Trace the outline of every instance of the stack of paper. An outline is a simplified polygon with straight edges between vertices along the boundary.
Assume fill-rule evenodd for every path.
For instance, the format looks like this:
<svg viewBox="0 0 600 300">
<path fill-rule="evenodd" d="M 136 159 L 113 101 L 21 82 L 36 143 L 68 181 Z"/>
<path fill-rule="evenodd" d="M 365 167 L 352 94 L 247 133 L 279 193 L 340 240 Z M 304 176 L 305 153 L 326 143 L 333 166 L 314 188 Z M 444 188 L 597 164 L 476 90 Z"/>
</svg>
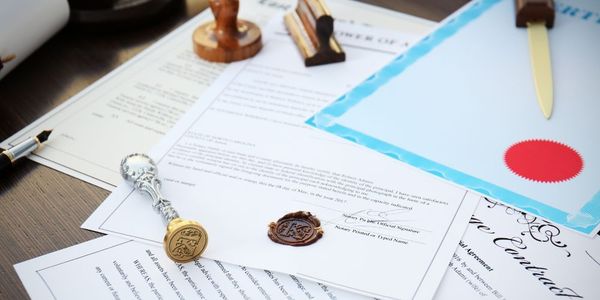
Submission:
<svg viewBox="0 0 600 300">
<path fill-rule="evenodd" d="M 204 63 L 192 55 L 189 38 L 198 20 L 191 21 L 68 103 L 62 110 L 85 110 L 82 119 L 65 118 L 57 111 L 45 120 L 63 130 L 62 140 L 36 158 L 46 163 L 55 159 L 65 159 L 90 181 L 93 176 L 111 187 L 121 153 L 116 153 L 105 173 L 63 152 L 74 145 L 84 145 L 68 135 L 79 136 L 73 127 L 98 115 L 117 128 L 126 123 L 134 134 L 147 133 L 138 141 L 123 144 L 140 148 L 122 149 L 127 152 L 144 151 L 168 130 L 168 134 L 149 153 L 157 161 L 164 192 L 183 217 L 198 220 L 206 227 L 211 238 L 204 258 L 188 264 L 175 264 L 164 255 L 160 246 L 165 229 L 149 200 L 125 184 L 119 186 L 82 227 L 114 235 L 89 242 L 16 265 L 17 270 L 32 298 L 79 298 L 93 296 L 102 298 L 301 299 L 358 299 L 369 297 L 396 299 L 448 299 L 486 297 L 495 299 L 567 297 L 576 298 L 598 298 L 600 289 L 591 281 L 600 274 L 600 249 L 597 239 L 590 239 L 436 177 L 410 165 L 393 159 L 306 126 L 303 121 L 355 86 L 359 86 L 312 119 L 311 123 L 336 134 L 344 110 L 336 111 L 339 104 L 356 95 L 376 95 L 368 83 L 393 80 L 399 57 L 383 67 L 429 26 L 426 21 L 365 6 L 334 1 L 330 3 L 335 16 L 347 22 L 336 22 L 336 33 L 348 56 L 348 62 L 306 69 L 279 16 L 263 27 L 264 49 L 254 58 L 227 66 Z M 267 236 L 267 225 L 287 213 L 299 210 L 309 211 L 320 217 L 325 236 L 313 245 L 297 248 L 273 243 Z M 379 111 L 387 101 L 376 100 L 373 111 L 359 111 L 346 125 L 367 125 L 388 130 L 386 120 L 424 118 L 426 114 L 398 114 L 398 110 Z M 456 32 L 464 13 L 472 19 L 488 20 L 496 10 L 512 3 L 474 2 L 439 27 L 431 36 Z M 421 52 L 423 63 L 439 49 L 431 46 L 424 53 L 422 44 L 432 43 L 426 38 L 402 57 Z M 394 29 L 389 31 L 359 24 L 364 22 Z M 438 70 L 446 65 L 432 62 L 429 70 Z M 362 84 L 358 84 L 383 66 L 381 71 Z M 87 97 L 108 91 L 109 97 Z M 366 134 L 351 140 L 363 144 Z M 45 125 L 43 119 L 26 130 Z M 183 111 L 189 112 L 172 127 Z M 410 88 L 422 88 L 422 84 L 412 84 Z"/>
</svg>

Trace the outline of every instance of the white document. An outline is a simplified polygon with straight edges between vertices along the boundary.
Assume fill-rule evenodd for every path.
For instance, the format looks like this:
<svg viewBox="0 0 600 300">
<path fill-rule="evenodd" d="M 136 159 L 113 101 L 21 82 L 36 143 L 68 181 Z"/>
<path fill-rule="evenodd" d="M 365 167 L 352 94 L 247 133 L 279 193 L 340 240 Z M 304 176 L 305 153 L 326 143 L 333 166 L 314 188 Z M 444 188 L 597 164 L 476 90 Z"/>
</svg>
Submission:
<svg viewBox="0 0 600 300">
<path fill-rule="evenodd" d="M 163 178 L 163 191 L 183 217 L 200 221 L 208 230 L 210 242 L 204 256 L 241 265 L 293 274 L 378 298 L 419 299 L 432 297 L 479 198 L 457 186 L 443 182 L 414 168 L 309 128 L 302 122 L 318 109 L 361 80 L 403 48 L 410 36 L 347 24 L 338 27 L 340 40 L 349 59 L 345 63 L 306 68 L 299 56 L 288 56 L 296 47 L 285 33 L 282 22 L 278 20 L 265 33 L 264 49 L 254 59 L 230 65 L 191 110 L 151 153 L 159 165 L 159 176 Z M 84 228 L 157 243 L 161 242 L 165 227 L 145 196 L 124 185 L 118 188 L 84 224 Z M 300 210 L 310 211 L 321 219 L 326 235 L 314 245 L 299 248 L 276 244 L 267 237 L 267 225 L 288 213 Z"/>
<path fill-rule="evenodd" d="M 3 148 L 13 145 L 43 129 L 54 128 L 52 136 L 43 148 L 31 155 L 31 159 L 111 191 L 121 180 L 118 171 L 119 162 L 127 153 L 148 151 L 199 98 L 203 92 L 222 71 L 226 65 L 206 62 L 200 59 L 193 53 L 191 37 L 195 28 L 213 18 L 210 11 L 206 10 L 129 61 L 38 120 L 2 143 Z M 367 23 L 412 34 L 423 34 L 433 23 L 421 19 L 352 1 L 333 0 L 328 2 L 338 24 L 349 23 Z M 240 17 L 263 24 L 274 14 L 292 8 L 293 0 L 249 0 L 241 2 Z M 286 53 L 289 59 L 296 59 L 299 55 L 295 48 Z"/>
<path fill-rule="evenodd" d="M 363 299 L 367 297 L 349 293 L 321 284 L 274 272 L 253 269 L 205 259 L 189 264 L 179 265 L 167 259 L 160 247 L 109 236 L 100 238 L 15 265 L 16 270 L 30 296 L 34 299 L 85 299 L 98 298 L 105 299 L 113 297 L 146 299 L 155 297 L 156 292 L 166 299 L 176 297 L 174 285 L 184 298 L 215 299 L 223 295 L 229 299 Z M 478 207 L 435 296 L 437 300 L 452 299 L 597 299 L 600 294 L 600 287 L 594 280 L 600 277 L 600 240 L 586 238 L 510 208 L 484 198 Z M 141 270 L 145 270 L 145 278 Z"/>
<path fill-rule="evenodd" d="M 600 278 L 600 239 L 596 237 L 592 239 L 562 228 L 534 216 L 528 215 L 493 200 L 484 199 L 480 203 L 460 244 L 451 262 L 450 266 L 436 295 L 436 299 L 578 299 L 600 299 L 600 286 L 597 279 Z"/>
<path fill-rule="evenodd" d="M 0 3 L 0 57 L 6 58 L 13 57 L 13 59 L 5 63 L 0 70 L 0 80 L 6 75 L 67 23 L 69 16 L 69 8 L 67 0 L 2 0 Z"/>
<path fill-rule="evenodd" d="M 33 299 L 196 299 L 332 299 L 365 299 L 365 297 L 285 274 L 263 270 L 258 270 L 207 259 L 201 259 L 188 264 L 177 264 L 168 259 L 160 247 L 153 246 L 111 236 L 100 238 L 17 264 L 15 268 L 29 295 Z"/>
</svg>

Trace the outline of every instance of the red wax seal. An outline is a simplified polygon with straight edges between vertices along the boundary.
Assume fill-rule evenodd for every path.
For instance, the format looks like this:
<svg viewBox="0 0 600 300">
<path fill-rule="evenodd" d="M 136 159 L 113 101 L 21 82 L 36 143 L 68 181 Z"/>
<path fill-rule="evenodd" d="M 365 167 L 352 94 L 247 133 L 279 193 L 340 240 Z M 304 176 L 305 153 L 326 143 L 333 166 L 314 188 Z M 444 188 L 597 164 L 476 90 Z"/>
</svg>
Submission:
<svg viewBox="0 0 600 300">
<path fill-rule="evenodd" d="M 547 140 L 526 140 L 513 145 L 505 152 L 504 159 L 508 168 L 517 175 L 526 179 L 539 182 L 550 183 L 554 183 L 569 180 L 577 176 L 581 171 L 583 167 L 583 159 L 577 151 L 566 145 L 555 141 Z"/>
<path fill-rule="evenodd" d="M 277 243 L 293 246 L 304 246 L 312 244 L 322 237 L 323 231 L 320 225 L 320 221 L 313 215 L 309 212 L 299 211 L 292 213 L 288 213 L 276 222 L 271 222 L 269 225 L 268 237 L 273 241 Z"/>
</svg>

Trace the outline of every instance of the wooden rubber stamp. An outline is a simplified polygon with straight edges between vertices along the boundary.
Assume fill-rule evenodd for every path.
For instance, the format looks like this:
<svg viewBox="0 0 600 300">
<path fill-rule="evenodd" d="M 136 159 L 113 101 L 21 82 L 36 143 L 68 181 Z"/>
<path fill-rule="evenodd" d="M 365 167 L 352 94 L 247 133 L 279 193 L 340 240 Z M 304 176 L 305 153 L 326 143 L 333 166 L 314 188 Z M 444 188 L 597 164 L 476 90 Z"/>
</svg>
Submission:
<svg viewBox="0 0 600 300">
<path fill-rule="evenodd" d="M 210 0 L 209 4 L 215 20 L 202 25 L 194 31 L 193 36 L 194 51 L 200 57 L 206 60 L 214 62 L 230 62 L 242 60 L 254 56 L 262 48 L 260 28 L 252 22 L 237 19 L 239 4 L 239 0 Z"/>
<path fill-rule="evenodd" d="M 322 0 L 299 0 L 295 10 L 285 15 L 284 20 L 286 26 L 304 59 L 305 67 L 345 61 L 345 54 L 337 41 L 333 35 L 334 29 L 334 20 L 329 10 Z"/>
</svg>

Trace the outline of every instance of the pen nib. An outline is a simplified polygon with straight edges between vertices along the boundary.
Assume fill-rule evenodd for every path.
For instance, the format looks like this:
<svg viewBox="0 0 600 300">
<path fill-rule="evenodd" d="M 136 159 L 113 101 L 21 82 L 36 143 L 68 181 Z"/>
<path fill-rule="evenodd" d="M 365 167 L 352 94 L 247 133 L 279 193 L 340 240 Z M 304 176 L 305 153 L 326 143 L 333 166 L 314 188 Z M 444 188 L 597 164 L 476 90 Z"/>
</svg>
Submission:
<svg viewBox="0 0 600 300">
<path fill-rule="evenodd" d="M 40 143 L 46 142 L 52 131 L 53 130 L 45 130 L 36 136 Z"/>
</svg>

